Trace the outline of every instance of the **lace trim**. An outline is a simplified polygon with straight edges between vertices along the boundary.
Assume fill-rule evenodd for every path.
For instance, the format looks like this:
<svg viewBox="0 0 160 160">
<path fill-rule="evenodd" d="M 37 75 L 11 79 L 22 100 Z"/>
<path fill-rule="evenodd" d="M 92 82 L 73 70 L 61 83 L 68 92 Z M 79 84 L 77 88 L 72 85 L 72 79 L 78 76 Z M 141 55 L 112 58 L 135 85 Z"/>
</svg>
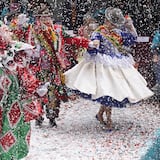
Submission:
<svg viewBox="0 0 160 160">
<path fill-rule="evenodd" d="M 97 53 L 95 56 L 91 56 L 87 53 L 84 54 L 84 58 L 87 62 L 90 61 L 96 63 L 100 63 L 105 65 L 106 66 L 110 66 L 115 68 L 122 67 L 124 68 L 133 67 L 133 66 L 135 63 L 135 62 L 131 54 L 125 55 L 117 55 L 113 56 L 104 54 Z"/>
</svg>

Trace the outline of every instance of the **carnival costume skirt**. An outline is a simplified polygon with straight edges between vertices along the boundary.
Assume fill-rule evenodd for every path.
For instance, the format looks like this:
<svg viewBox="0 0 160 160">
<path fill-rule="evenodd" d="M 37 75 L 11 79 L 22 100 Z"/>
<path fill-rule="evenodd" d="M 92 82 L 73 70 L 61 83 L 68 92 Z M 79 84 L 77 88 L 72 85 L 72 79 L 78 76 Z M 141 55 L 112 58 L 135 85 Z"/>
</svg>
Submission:
<svg viewBox="0 0 160 160">
<path fill-rule="evenodd" d="M 124 107 L 128 103 L 136 103 L 140 101 L 148 98 L 153 95 L 153 92 L 148 88 L 145 80 L 142 76 L 133 65 L 134 63 L 132 56 L 124 56 L 120 58 L 107 56 L 103 56 L 99 54 L 95 57 L 91 56 L 86 57 L 74 67 L 64 73 L 65 77 L 65 82 L 67 87 L 75 91 L 84 97 L 100 103 L 103 105 L 114 107 Z"/>
</svg>

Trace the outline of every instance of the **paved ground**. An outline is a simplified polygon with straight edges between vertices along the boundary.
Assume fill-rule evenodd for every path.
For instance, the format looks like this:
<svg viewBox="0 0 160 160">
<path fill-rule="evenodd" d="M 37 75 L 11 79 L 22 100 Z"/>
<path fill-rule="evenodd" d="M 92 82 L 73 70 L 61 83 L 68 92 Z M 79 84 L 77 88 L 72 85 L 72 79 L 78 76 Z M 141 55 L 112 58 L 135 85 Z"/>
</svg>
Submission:
<svg viewBox="0 0 160 160">
<path fill-rule="evenodd" d="M 43 128 L 36 128 L 33 121 L 32 126 L 32 131 L 30 152 L 24 160 L 140 160 L 143 154 L 145 154 L 147 149 L 149 146 L 149 142 L 154 138 L 154 134 L 160 126 L 160 110 L 157 104 L 149 104 L 147 102 L 126 108 L 120 109 L 114 108 L 112 116 L 114 128 L 113 131 L 109 132 L 104 131 L 100 126 L 99 122 L 95 119 L 95 115 L 99 107 L 99 105 L 95 103 L 81 99 L 77 99 L 76 101 L 66 103 L 61 105 L 61 109 L 60 116 L 57 122 L 58 126 L 57 128 L 49 128 L 47 119 L 46 118 L 42 127 Z"/>
</svg>

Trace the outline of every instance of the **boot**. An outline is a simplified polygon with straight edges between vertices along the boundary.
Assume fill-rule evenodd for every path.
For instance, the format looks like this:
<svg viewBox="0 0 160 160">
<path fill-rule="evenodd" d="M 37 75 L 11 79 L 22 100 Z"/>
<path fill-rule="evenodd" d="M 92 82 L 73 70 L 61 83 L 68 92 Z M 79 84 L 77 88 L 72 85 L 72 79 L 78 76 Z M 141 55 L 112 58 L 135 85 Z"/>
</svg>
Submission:
<svg viewBox="0 0 160 160">
<path fill-rule="evenodd" d="M 55 127 L 53 126 L 57 127 L 56 120 L 55 119 L 59 117 L 60 102 L 59 100 L 55 100 L 55 101 L 50 102 L 48 106 L 47 104 L 46 111 L 46 116 L 48 120 L 49 118 L 49 126 L 51 127 Z"/>
<path fill-rule="evenodd" d="M 52 127 L 57 127 L 57 125 L 55 119 L 49 119 L 49 126 Z"/>
<path fill-rule="evenodd" d="M 45 119 L 41 116 L 35 120 L 35 126 L 40 126 L 41 127 L 44 120 Z"/>
</svg>

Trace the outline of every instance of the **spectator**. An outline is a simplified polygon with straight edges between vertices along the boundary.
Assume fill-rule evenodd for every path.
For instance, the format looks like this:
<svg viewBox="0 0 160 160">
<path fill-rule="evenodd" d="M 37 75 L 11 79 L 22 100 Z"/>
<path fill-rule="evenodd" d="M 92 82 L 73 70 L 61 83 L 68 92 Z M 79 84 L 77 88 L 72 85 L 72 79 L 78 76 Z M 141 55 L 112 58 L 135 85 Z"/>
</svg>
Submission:
<svg viewBox="0 0 160 160">
<path fill-rule="evenodd" d="M 156 92 L 160 92 L 160 30 L 157 30 L 153 38 L 151 48 L 153 55 L 153 65 L 154 73 L 156 78 L 156 82 L 155 86 L 152 87 L 152 90 Z"/>
</svg>

